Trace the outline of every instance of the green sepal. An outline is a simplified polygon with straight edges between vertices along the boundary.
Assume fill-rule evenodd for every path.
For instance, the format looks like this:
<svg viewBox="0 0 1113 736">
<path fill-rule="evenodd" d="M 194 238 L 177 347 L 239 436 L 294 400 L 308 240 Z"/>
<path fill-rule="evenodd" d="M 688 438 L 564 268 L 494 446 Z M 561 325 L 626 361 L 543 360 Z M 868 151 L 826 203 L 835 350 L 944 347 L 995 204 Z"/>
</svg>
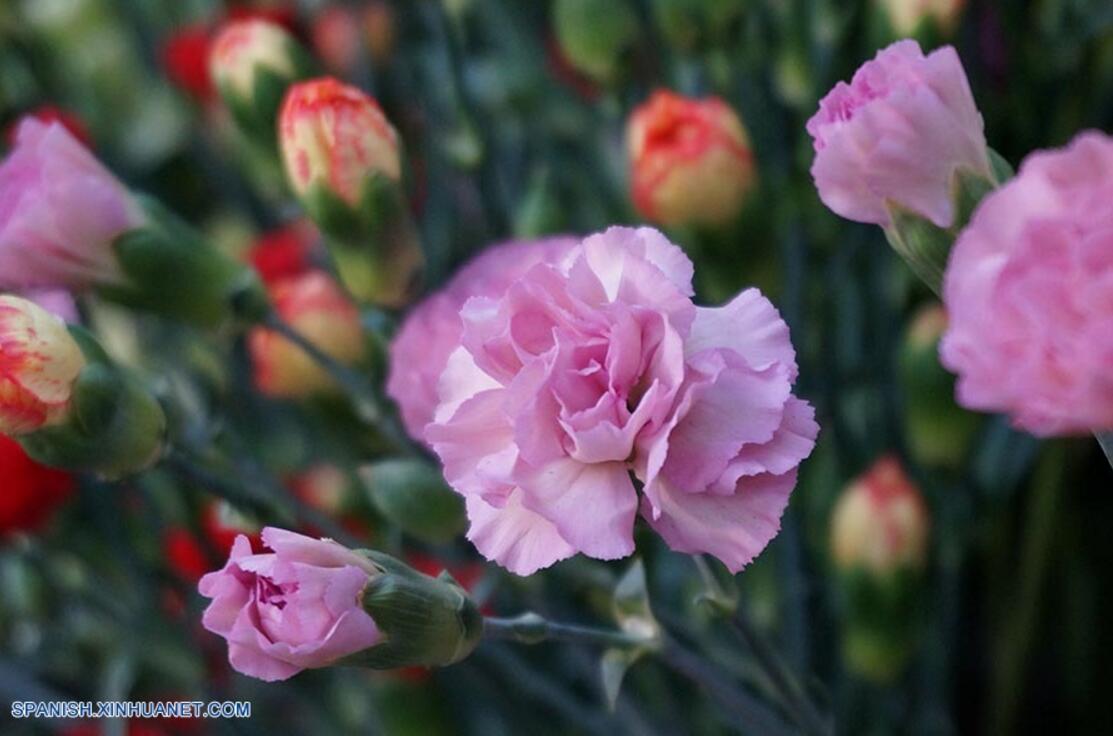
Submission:
<svg viewBox="0 0 1113 736">
<path fill-rule="evenodd" d="M 140 198 L 140 203 L 148 216 L 148 223 L 119 236 L 113 244 L 118 263 L 125 276 L 123 283 L 103 286 L 98 290 L 105 299 L 207 328 L 215 327 L 230 318 L 254 323 L 266 313 L 269 303 L 262 285 L 251 268 L 232 259 L 208 245 L 190 228 L 151 198 Z"/>
<path fill-rule="evenodd" d="M 613 613 L 618 624 L 625 633 L 644 638 L 645 645 L 630 647 L 611 647 L 604 652 L 600 662 L 600 667 L 604 691 L 610 710 L 614 710 L 627 670 L 643 656 L 657 649 L 661 643 L 661 628 L 651 609 L 645 571 L 641 558 L 637 558 L 622 576 L 615 588 L 613 599 Z"/>
<path fill-rule="evenodd" d="M 467 527 L 463 499 L 447 486 L 439 469 L 419 459 L 391 459 L 373 463 L 361 468 L 360 475 L 370 501 L 380 513 L 407 533 L 422 541 L 433 544 L 450 542 Z"/>
<path fill-rule="evenodd" d="M 92 361 L 85 366 L 74 383 L 71 409 L 63 423 L 46 427 L 18 438 L 29 455 L 45 465 L 75 471 L 93 473 L 112 481 L 148 468 L 160 455 L 166 437 L 166 418 L 159 403 L 135 375 L 123 368 L 104 361 Z"/>
<path fill-rule="evenodd" d="M 387 307 L 401 307 L 408 303 L 419 290 L 424 268 L 424 256 L 400 183 L 385 175 L 377 172 L 366 177 L 362 185 L 358 205 L 354 207 L 342 199 L 323 182 L 317 180 L 311 184 L 302 199 L 307 212 L 323 232 L 338 273 L 347 289 L 359 300 Z"/>
<path fill-rule="evenodd" d="M 902 256 L 917 276 L 937 295 L 941 295 L 943 278 L 951 249 L 958 235 L 966 225 L 981 200 L 998 185 L 983 173 L 961 168 L 955 171 L 951 181 L 952 200 L 954 204 L 954 217 L 950 228 L 941 228 L 918 213 L 911 211 L 892 201 L 887 201 L 887 208 L 890 218 L 890 225 L 884 229 L 888 241 L 897 253 Z"/>
<path fill-rule="evenodd" d="M 842 642 L 843 654 L 848 669 L 866 679 L 881 683 L 890 682 L 901 673 L 911 658 L 918 642 L 921 622 L 920 609 L 923 580 L 921 571 L 914 569 L 902 569 L 886 575 L 879 575 L 863 568 L 856 568 L 839 574 L 845 608 Z"/>
<path fill-rule="evenodd" d="M 364 592 L 362 602 L 363 608 L 374 620 L 384 638 L 382 642 L 361 652 L 343 658 L 337 664 L 386 669 L 410 666 L 436 667 L 452 664 L 468 656 L 478 644 L 483 630 L 483 620 L 478 608 L 459 584 L 446 573 L 437 578 L 424 575 L 390 556 L 372 550 L 359 550 L 381 570 L 381 574 L 373 576 Z"/>
</svg>

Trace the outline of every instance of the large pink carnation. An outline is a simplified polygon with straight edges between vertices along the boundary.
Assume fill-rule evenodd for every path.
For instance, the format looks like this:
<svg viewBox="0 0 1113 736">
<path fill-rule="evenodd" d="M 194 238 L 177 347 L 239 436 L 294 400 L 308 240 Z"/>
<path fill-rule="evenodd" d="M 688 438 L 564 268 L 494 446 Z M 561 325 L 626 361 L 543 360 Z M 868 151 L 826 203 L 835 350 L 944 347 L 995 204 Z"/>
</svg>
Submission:
<svg viewBox="0 0 1113 736">
<path fill-rule="evenodd" d="M 540 240 L 503 243 L 488 248 L 460 269 L 444 287 L 416 306 L 409 314 L 391 344 L 389 374 L 385 391 L 398 404 L 404 425 L 413 438 L 423 439 L 425 427 L 433 418 L 438 401 L 437 384 L 451 354 L 459 345 L 463 327 L 459 311 L 471 296 L 497 297 L 502 295 L 511 284 L 539 261 L 553 262 L 578 242 L 571 236 L 554 236 Z"/>
<path fill-rule="evenodd" d="M 316 539 L 269 526 L 262 531 L 262 542 L 274 552 L 253 555 L 247 536 L 237 536 L 225 567 L 200 578 L 199 592 L 212 600 L 201 619 L 206 629 L 227 639 L 230 663 L 238 672 L 267 681 L 285 680 L 304 669 L 327 666 L 344 657 L 378 644 L 383 638 L 373 618 L 361 607 L 362 592 L 380 571 L 368 558 L 327 539 Z"/>
<path fill-rule="evenodd" d="M 118 235 L 141 224 L 142 214 L 124 187 L 98 160 L 59 123 L 45 123 L 29 117 L 19 125 L 15 147 L 0 167 L 0 289 L 11 290 L 60 288 L 75 291 L 120 279 L 112 243 Z"/>
<path fill-rule="evenodd" d="M 812 450 L 818 429 L 810 406 L 790 393 L 797 369 L 787 327 L 770 303 L 752 288 L 721 308 L 697 308 L 692 302 L 692 264 L 682 251 L 653 229 L 613 228 L 584 240 L 555 263 L 537 262 L 498 297 L 471 297 L 462 308 L 463 334 L 440 379 L 440 405 L 425 437 L 443 461 L 447 480 L 465 497 L 471 525 L 468 536 L 483 554 L 519 574 L 528 574 L 579 552 L 602 560 L 630 555 L 638 510 L 676 551 L 714 554 L 732 570 L 743 568 L 775 536 L 800 463 Z"/>
<path fill-rule="evenodd" d="M 819 111 L 806 123 L 817 153 L 811 171 L 822 201 L 837 214 L 852 220 L 887 226 L 890 222 L 888 207 L 892 203 L 918 214 L 945 228 L 951 226 L 955 217 L 952 189 L 954 175 L 960 168 L 989 178 L 991 174 L 982 118 L 977 108 L 965 73 L 954 47 L 943 47 L 925 56 L 916 41 L 904 40 L 891 45 L 858 69 L 850 84 L 839 82 L 820 103 Z"/>
<path fill-rule="evenodd" d="M 1017 426 L 1040 436 L 1113 429 L 1113 138 L 1098 132 L 1085 132 L 1064 149 L 1034 153 L 1025 160 L 1017 177 L 986 197 L 955 244 L 945 276 L 944 295 L 951 323 L 941 345 L 942 362 L 958 375 L 958 402 L 971 409 L 1008 412 Z"/>
</svg>

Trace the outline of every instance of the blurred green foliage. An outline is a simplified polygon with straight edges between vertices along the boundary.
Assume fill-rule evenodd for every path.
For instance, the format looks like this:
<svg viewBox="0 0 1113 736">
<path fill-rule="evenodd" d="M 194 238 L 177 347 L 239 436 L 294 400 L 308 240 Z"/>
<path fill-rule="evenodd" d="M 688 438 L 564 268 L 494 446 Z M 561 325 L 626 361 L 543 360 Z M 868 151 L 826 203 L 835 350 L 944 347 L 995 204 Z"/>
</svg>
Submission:
<svg viewBox="0 0 1113 736">
<path fill-rule="evenodd" d="M 657 87 L 724 98 L 743 116 L 752 137 L 762 184 L 736 225 L 724 232 L 670 232 L 695 260 L 700 300 L 716 304 L 751 283 L 767 291 L 791 326 L 801 365 L 798 393 L 816 404 L 823 432 L 774 543 L 738 580 L 747 613 L 846 733 L 1103 733 L 1113 690 L 1113 635 L 1101 622 L 1113 603 L 1111 473 L 1091 439 L 1041 444 L 993 418 L 976 421 L 958 462 L 938 464 L 908 432 L 929 396 L 941 414 L 960 413 L 922 353 L 901 371 L 901 341 L 908 319 L 932 298 L 888 247 L 879 229 L 844 222 L 820 205 L 808 174 L 812 147 L 803 127 L 822 94 L 892 38 L 873 2 L 841 0 L 649 1 L 400 0 L 393 3 L 395 49 L 385 64 L 358 63 L 348 77 L 375 95 L 400 131 L 412 163 L 409 180 L 435 287 L 475 251 L 498 239 L 637 222 L 627 196 L 623 127 L 629 111 Z M 607 734 L 752 732 L 649 656 L 631 667 L 613 715 L 604 706 L 596 651 L 552 644 L 525 651 L 490 642 L 462 664 L 430 672 L 307 671 L 288 683 L 268 685 L 229 673 L 223 642 L 199 629 L 201 598 L 167 566 L 162 539 L 170 528 L 199 528 L 205 484 L 163 468 L 112 488 L 89 479 L 47 534 L 6 540 L 0 555 L 0 695 L 4 699 L 248 699 L 255 704 L 251 721 L 158 726 L 173 733 Z M 176 89 L 166 77 L 162 51 L 174 31 L 192 23 L 214 23 L 222 11 L 215 0 L 9 0 L 0 5 L 0 118 L 6 123 L 47 102 L 76 112 L 90 129 L 97 150 L 120 174 L 212 233 L 262 232 L 292 215 L 280 184 L 261 187 L 220 132 L 219 114 Z M 1015 166 L 1032 149 L 1063 143 L 1082 127 L 1113 130 L 1113 6 L 1106 0 L 970 0 L 952 39 L 925 25 L 924 43 L 954 42 L 971 79 L 991 145 Z M 276 478 L 324 460 L 349 468 L 383 454 L 384 445 L 338 406 L 266 403 L 253 391 L 242 345 L 180 329 L 153 318 L 122 318 L 140 369 L 190 411 L 176 418 L 193 444 L 227 459 L 223 471 L 256 490 L 263 508 Z M 887 451 L 900 454 L 923 490 L 933 519 L 930 564 L 916 598 L 914 645 L 906 669 L 882 686 L 850 673 L 838 637 L 847 594 L 828 562 L 827 522 L 839 489 Z M 576 559 L 524 580 L 488 566 L 475 588 L 491 609 L 508 615 L 532 608 L 560 620 L 608 622 L 611 589 L 624 566 Z M 640 534 L 654 610 L 759 698 L 770 690 L 748 653 L 693 605 L 700 584 L 689 561 Z M 434 555 L 452 567 L 476 563 L 467 542 L 428 544 L 399 532 L 364 502 L 356 506 L 372 543 L 395 554 Z M 320 0 L 297 4 L 300 27 L 307 38 Z M 4 733 L 37 733 L 42 724 L 12 723 L 0 712 Z M 222 362 L 235 367 L 230 377 L 212 369 Z"/>
</svg>

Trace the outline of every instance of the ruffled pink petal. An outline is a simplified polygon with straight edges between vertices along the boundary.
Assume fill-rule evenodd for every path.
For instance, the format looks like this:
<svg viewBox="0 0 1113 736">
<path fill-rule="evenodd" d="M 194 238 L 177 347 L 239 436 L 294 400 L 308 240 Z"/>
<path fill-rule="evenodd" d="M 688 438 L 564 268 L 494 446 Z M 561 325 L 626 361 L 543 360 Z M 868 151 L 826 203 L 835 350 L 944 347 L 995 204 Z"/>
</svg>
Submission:
<svg viewBox="0 0 1113 736">
<path fill-rule="evenodd" d="M 659 480 L 656 495 L 659 501 L 661 515 L 655 519 L 647 501 L 643 501 L 642 515 L 673 550 L 691 554 L 707 553 L 719 559 L 732 572 L 737 573 L 757 556 L 778 533 L 782 516 L 796 481 L 796 470 L 779 476 L 764 475 L 741 479 L 734 495 L 688 494 L 674 488 L 664 479 Z"/>
<path fill-rule="evenodd" d="M 520 490 L 510 494 L 503 508 L 497 508 L 474 496 L 466 497 L 466 505 L 470 526 L 467 536 L 483 556 L 498 563 L 515 574 L 526 576 L 575 554 L 577 550 L 562 537 L 553 523 L 522 505 Z"/>
<path fill-rule="evenodd" d="M 785 404 L 782 422 L 770 441 L 765 443 L 745 445 L 710 488 L 711 492 L 725 495 L 733 493 L 741 477 L 765 474 L 782 475 L 797 467 L 813 451 L 820 427 L 815 420 L 815 411 L 808 403 L 791 395 Z"/>
<path fill-rule="evenodd" d="M 741 293 L 724 306 L 716 308 L 697 308 L 697 315 L 685 345 L 686 355 L 692 355 L 711 349 L 730 349 L 737 353 L 752 367 L 759 370 L 778 363 L 788 367 L 790 380 L 796 380 L 797 365 L 788 327 L 775 307 L 754 287 Z"/>
<path fill-rule="evenodd" d="M 561 537 L 580 551 L 596 559 L 617 559 L 631 554 L 634 548 L 633 529 L 638 504 L 637 495 L 624 463 L 617 462 L 586 464 L 566 458 L 535 469 L 519 463 L 514 476 L 520 483 L 522 503 L 554 524 Z"/>
</svg>

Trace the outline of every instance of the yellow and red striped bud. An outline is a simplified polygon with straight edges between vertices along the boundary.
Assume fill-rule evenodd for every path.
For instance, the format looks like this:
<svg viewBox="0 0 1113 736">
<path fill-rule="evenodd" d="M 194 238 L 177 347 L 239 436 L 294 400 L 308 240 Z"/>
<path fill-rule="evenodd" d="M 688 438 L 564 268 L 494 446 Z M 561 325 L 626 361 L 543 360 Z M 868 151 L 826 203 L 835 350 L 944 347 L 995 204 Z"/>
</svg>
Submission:
<svg viewBox="0 0 1113 736">
<path fill-rule="evenodd" d="M 279 124 L 281 148 L 289 182 L 298 196 L 305 196 L 314 184 L 321 184 L 346 203 L 354 207 L 359 203 L 367 180 L 376 174 L 394 181 L 402 179 L 398 136 L 376 101 L 358 89 L 331 78 L 321 78 L 297 84 L 290 89 L 283 105 Z"/>
<path fill-rule="evenodd" d="M 257 75 L 265 70 L 281 79 L 292 80 L 297 74 L 297 66 L 294 56 L 297 42 L 279 25 L 262 19 L 250 19 L 230 22 L 221 29 L 212 46 L 209 59 L 210 74 L 223 95 L 231 95 L 248 101 L 255 93 Z"/>
<path fill-rule="evenodd" d="M 919 570 L 925 565 L 929 525 L 928 512 L 920 491 L 909 478 L 896 457 L 888 456 L 880 459 L 863 475 L 851 483 L 837 502 L 832 518 L 831 535 L 832 553 L 836 567 L 845 571 L 860 569 L 875 575 L 885 575 L 905 570 Z"/>
<path fill-rule="evenodd" d="M 631 171 L 632 200 L 640 213 L 651 221 L 668 226 L 685 225 L 720 227 L 738 217 L 747 196 L 757 183 L 757 174 L 748 134 L 741 120 L 729 106 L 718 98 L 689 99 L 666 90 L 660 90 L 632 113 L 627 128 L 627 145 Z"/>
<path fill-rule="evenodd" d="M 31 301 L 3 294 L 0 298 L 0 434 L 23 435 L 63 421 L 68 411 L 75 382 L 86 362 L 81 350 L 62 320 Z"/>
</svg>

